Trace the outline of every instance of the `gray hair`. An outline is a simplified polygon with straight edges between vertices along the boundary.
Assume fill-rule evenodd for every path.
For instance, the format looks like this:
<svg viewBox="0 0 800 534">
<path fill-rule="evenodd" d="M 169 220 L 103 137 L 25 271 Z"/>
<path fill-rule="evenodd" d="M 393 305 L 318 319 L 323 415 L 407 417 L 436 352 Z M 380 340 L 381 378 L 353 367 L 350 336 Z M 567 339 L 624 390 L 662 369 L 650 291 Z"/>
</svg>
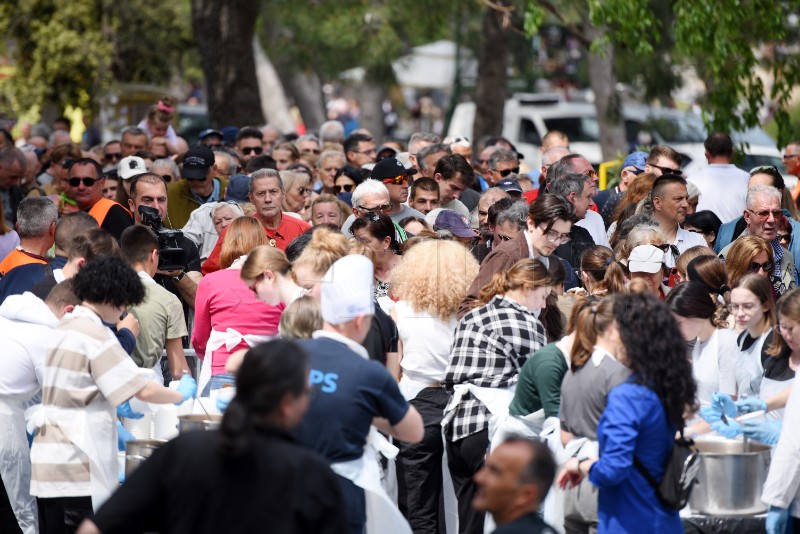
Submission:
<svg viewBox="0 0 800 534">
<path fill-rule="evenodd" d="M 644 244 L 649 244 L 655 241 L 664 242 L 664 237 L 659 224 L 656 220 L 642 214 L 643 215 L 634 215 L 627 219 L 620 230 L 629 251 L 638 246 Z"/>
<path fill-rule="evenodd" d="M 388 190 L 384 184 L 374 179 L 366 179 L 354 189 L 351 200 L 353 207 L 361 207 L 363 199 L 368 196 L 383 196 L 387 199 L 389 199 L 389 194 Z"/>
<path fill-rule="evenodd" d="M 341 122 L 335 120 L 331 120 L 323 123 L 320 127 L 319 134 L 319 138 L 322 143 L 337 143 L 342 144 L 344 140 L 344 127 Z"/>
<path fill-rule="evenodd" d="M 150 137 L 149 133 L 145 130 L 136 126 L 127 126 L 121 130 L 120 135 L 121 140 L 125 135 L 138 136 L 145 136 L 147 140 L 147 146 L 150 142 Z"/>
<path fill-rule="evenodd" d="M 211 215 L 212 219 L 216 216 L 218 212 L 225 208 L 228 208 L 232 210 L 236 213 L 238 217 L 244 216 L 244 212 L 239 204 L 232 202 L 219 202 L 211 209 Z"/>
<path fill-rule="evenodd" d="M 24 173 L 27 169 L 27 159 L 22 150 L 12 145 L 9 145 L 0 149 L 0 168 L 7 168 L 12 166 L 17 162 L 21 165 Z"/>
<path fill-rule="evenodd" d="M 489 158 L 488 162 L 488 166 L 490 170 L 495 170 L 499 162 L 510 162 L 516 164 L 518 164 L 519 161 L 516 153 L 510 150 L 501 147 L 494 151 Z"/>
<path fill-rule="evenodd" d="M 49 135 L 48 139 L 48 143 L 50 147 L 54 147 L 63 144 L 69 144 L 73 142 L 70 135 L 68 131 L 62 130 L 53 130 Z M 59 138 L 64 138 L 60 140 Z"/>
<path fill-rule="evenodd" d="M 500 212 L 497 216 L 495 224 L 498 225 L 504 222 L 512 222 L 516 224 L 519 230 L 525 230 L 527 227 L 527 223 L 529 216 L 529 205 L 523 201 L 519 201 L 513 203 L 509 208 Z"/>
<path fill-rule="evenodd" d="M 564 174 L 563 174 L 553 181 L 549 182 L 548 192 L 566 199 L 570 193 L 582 194 L 586 181 L 586 176 L 575 173 L 569 172 Z"/>
<path fill-rule="evenodd" d="M 780 204 L 782 196 L 779 190 L 773 186 L 761 185 L 758 185 L 748 188 L 746 198 L 746 207 L 751 210 L 755 203 L 755 197 L 762 194 L 774 197 L 778 202 Z"/>
<path fill-rule="evenodd" d="M 346 161 L 345 155 L 342 151 L 336 150 L 325 150 L 320 156 L 317 162 L 317 168 L 321 170 L 324 160 L 331 159 L 335 157 L 340 159 L 342 161 L 342 165 L 340 167 L 344 165 Z"/>
<path fill-rule="evenodd" d="M 307 133 L 297 138 L 294 144 L 295 144 L 296 147 L 300 142 L 307 141 L 313 141 L 319 145 L 320 145 L 320 141 L 318 137 L 312 133 Z"/>
<path fill-rule="evenodd" d="M 22 200 L 17 210 L 17 232 L 20 238 L 36 238 L 44 236 L 58 219 L 58 209 L 55 203 L 47 197 L 28 197 Z"/>
<path fill-rule="evenodd" d="M 440 137 L 434 133 L 426 132 L 415 132 L 410 136 L 408 144 L 408 151 L 411 155 L 420 152 L 416 145 L 423 143 L 438 144 L 442 142 Z"/>
<path fill-rule="evenodd" d="M 251 194 L 254 189 L 254 184 L 257 180 L 265 178 L 275 178 L 278 182 L 279 188 L 283 193 L 284 189 L 283 182 L 280 175 L 278 171 L 274 169 L 260 169 L 254 172 L 250 175 L 249 190 Z"/>
<path fill-rule="evenodd" d="M 172 174 L 173 178 L 180 178 L 181 174 L 179 168 L 175 162 L 170 158 L 161 158 L 154 161 L 151 167 L 151 172 L 155 173 L 155 168 L 167 167 Z"/>
<path fill-rule="evenodd" d="M 222 150 L 218 150 L 214 152 L 215 158 L 218 154 L 224 156 L 227 160 L 227 175 L 231 176 L 235 174 L 238 166 L 238 163 L 234 157 L 229 153 Z"/>
<path fill-rule="evenodd" d="M 453 153 L 452 152 L 449 146 L 444 144 L 432 144 L 421 149 L 417 154 L 417 162 L 421 171 L 427 169 L 425 162 L 424 163 L 425 158 L 431 154 L 442 152 L 449 155 Z"/>
</svg>

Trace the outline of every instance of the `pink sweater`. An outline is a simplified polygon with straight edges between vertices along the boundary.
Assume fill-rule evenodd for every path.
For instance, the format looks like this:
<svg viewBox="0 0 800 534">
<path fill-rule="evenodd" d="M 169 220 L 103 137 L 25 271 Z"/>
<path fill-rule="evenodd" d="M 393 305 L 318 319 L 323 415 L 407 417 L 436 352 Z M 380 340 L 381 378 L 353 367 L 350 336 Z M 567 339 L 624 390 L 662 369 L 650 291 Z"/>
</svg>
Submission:
<svg viewBox="0 0 800 534">
<path fill-rule="evenodd" d="M 277 335 L 281 314 L 285 307 L 283 303 L 276 307 L 271 306 L 257 299 L 253 293 L 240 278 L 240 269 L 225 269 L 208 274 L 200 281 L 196 294 L 194 328 L 192 334 L 192 344 L 199 358 L 204 358 L 206 354 L 206 347 L 212 329 L 224 332 L 230 327 L 241 334 L 270 335 Z M 229 352 L 224 345 L 213 353 L 212 375 L 225 373 L 225 365 L 230 354 L 248 346 L 243 340 L 239 345 Z"/>
</svg>

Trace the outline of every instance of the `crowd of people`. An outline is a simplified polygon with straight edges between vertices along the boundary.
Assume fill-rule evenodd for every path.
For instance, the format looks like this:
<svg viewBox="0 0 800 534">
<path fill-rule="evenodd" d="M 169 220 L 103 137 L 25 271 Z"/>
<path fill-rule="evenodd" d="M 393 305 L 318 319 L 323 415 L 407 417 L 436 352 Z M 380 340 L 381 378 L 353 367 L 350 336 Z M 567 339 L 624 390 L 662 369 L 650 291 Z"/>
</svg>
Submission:
<svg viewBox="0 0 800 534">
<path fill-rule="evenodd" d="M 48 138 L 0 136 L 0 335 L 7 354 L 0 361 L 0 468 L 6 499 L 0 499 L 0 529 L 4 532 L 252 532 L 267 528 L 281 532 L 416 533 L 683 532 L 678 511 L 664 505 L 652 480 L 662 480 L 678 434 L 697 439 L 714 432 L 732 440 L 741 434 L 778 447 L 764 492 L 768 532 L 786 532 L 798 486 L 794 430 L 779 423 L 800 417 L 798 394 L 790 395 L 800 357 L 797 208 L 778 168 L 761 166 L 744 173 L 732 164 L 734 146 L 728 134 L 712 133 L 705 142 L 708 167 L 684 177 L 679 152 L 661 144 L 625 157 L 616 186 L 599 192 L 597 171 L 587 159 L 570 151 L 568 136 L 553 130 L 543 139 L 541 169 L 528 169 L 513 144 L 500 136 L 472 142 L 423 132 L 378 146 L 370 133 L 327 121 L 316 134 L 284 135 L 271 126 L 204 130 L 191 148 L 171 128 L 174 103 L 166 97 L 153 106 L 145 119 L 102 146 L 80 147 L 55 129 Z M 131 437 L 118 421 L 140 417 L 129 401 L 180 405 L 196 397 L 215 396 L 223 417 L 219 431 L 181 435 L 164 445 L 120 485 L 116 455 Z M 737 423 L 735 417 L 754 410 L 767 412 L 766 419 Z M 790 173 L 799 154 L 785 156 Z M 233 386 L 233 399 L 219 393 Z"/>
</svg>

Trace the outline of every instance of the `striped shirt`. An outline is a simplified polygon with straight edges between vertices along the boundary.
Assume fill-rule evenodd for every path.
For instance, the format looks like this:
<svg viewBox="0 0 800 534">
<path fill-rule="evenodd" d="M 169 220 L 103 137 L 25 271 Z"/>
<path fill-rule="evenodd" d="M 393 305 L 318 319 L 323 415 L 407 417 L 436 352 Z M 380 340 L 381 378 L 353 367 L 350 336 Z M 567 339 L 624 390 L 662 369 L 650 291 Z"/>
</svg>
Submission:
<svg viewBox="0 0 800 534">
<path fill-rule="evenodd" d="M 520 369 L 533 354 L 547 343 L 544 327 L 530 310 L 499 294 L 484 306 L 472 310 L 463 317 L 457 327 L 443 385 L 452 395 L 454 386 L 467 383 L 486 388 L 505 388 L 517 384 Z M 449 440 L 455 441 L 481 431 L 488 426 L 491 414 L 482 402 L 468 391 L 457 405 L 453 405 L 454 397 L 448 403 L 442 425 Z"/>
<path fill-rule="evenodd" d="M 43 498 L 91 495 L 89 457 L 69 438 L 87 434 L 102 457 L 108 457 L 116 450 L 115 408 L 136 394 L 147 384 L 147 380 L 122 348 L 114 335 L 90 309 L 79 306 L 60 321 L 56 329 L 64 334 L 46 353 L 43 381 L 43 408 L 47 418 L 35 437 L 31 451 L 32 471 L 31 494 Z"/>
</svg>

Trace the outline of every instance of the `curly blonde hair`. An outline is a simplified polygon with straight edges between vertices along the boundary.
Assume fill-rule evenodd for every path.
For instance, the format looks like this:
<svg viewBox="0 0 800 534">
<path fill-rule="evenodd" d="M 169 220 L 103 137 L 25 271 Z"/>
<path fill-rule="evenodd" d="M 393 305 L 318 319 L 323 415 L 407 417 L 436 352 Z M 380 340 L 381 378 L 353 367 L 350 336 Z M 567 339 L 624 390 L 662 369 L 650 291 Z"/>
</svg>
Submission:
<svg viewBox="0 0 800 534">
<path fill-rule="evenodd" d="M 458 242 L 443 240 L 428 240 L 416 244 L 404 255 L 402 261 L 393 271 L 392 290 L 394 298 L 407 301 L 414 310 L 438 316 L 442 320 L 448 320 L 456 311 L 478 273 L 479 265 L 470 252 Z"/>
</svg>

